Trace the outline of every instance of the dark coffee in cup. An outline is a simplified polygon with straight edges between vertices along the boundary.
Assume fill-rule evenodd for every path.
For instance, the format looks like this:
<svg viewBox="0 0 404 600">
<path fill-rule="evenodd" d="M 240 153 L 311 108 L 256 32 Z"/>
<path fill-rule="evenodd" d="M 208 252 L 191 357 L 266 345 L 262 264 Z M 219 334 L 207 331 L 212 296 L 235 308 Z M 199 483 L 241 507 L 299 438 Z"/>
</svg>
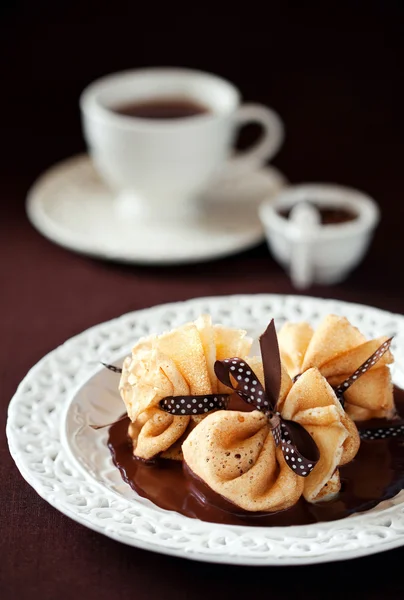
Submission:
<svg viewBox="0 0 404 600">
<path fill-rule="evenodd" d="M 148 119 L 179 119 L 192 117 L 211 112 L 206 106 L 192 99 L 184 98 L 154 98 L 147 100 L 130 102 L 117 107 L 112 110 L 117 113 L 125 116 Z"/>
</svg>

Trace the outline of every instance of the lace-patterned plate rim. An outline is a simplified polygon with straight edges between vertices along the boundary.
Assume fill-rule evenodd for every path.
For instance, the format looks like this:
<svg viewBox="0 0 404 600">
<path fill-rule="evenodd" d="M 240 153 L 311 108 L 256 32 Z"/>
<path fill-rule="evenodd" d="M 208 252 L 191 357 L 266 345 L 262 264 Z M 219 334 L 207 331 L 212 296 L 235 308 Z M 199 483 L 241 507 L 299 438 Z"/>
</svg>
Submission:
<svg viewBox="0 0 404 600">
<path fill-rule="evenodd" d="M 96 531 L 130 545 L 158 552 L 202 561 L 246 565 L 281 565 L 306 564 L 354 558 L 404 545 L 404 504 L 402 498 L 397 497 L 387 502 L 387 507 L 334 522 L 286 528 L 234 527 L 204 523 L 142 503 L 137 497 L 129 500 L 106 488 L 83 469 L 79 468 L 61 434 L 68 408 L 75 395 L 87 382 L 90 374 L 99 372 L 99 360 L 113 361 L 114 357 L 122 357 L 137 338 L 170 328 L 197 317 L 201 312 L 210 312 L 215 322 L 246 328 L 257 335 L 273 315 L 278 326 L 286 320 L 308 320 L 315 326 L 322 316 L 330 312 L 345 315 L 368 336 L 397 334 L 393 350 L 400 365 L 404 365 L 404 317 L 375 308 L 338 301 L 296 296 L 264 295 L 246 295 L 202 298 L 140 310 L 94 327 L 72 338 L 38 362 L 23 380 L 10 404 L 7 429 L 10 451 L 23 477 L 50 504 L 74 520 Z M 402 371 L 393 376 L 397 384 L 403 385 Z"/>
</svg>

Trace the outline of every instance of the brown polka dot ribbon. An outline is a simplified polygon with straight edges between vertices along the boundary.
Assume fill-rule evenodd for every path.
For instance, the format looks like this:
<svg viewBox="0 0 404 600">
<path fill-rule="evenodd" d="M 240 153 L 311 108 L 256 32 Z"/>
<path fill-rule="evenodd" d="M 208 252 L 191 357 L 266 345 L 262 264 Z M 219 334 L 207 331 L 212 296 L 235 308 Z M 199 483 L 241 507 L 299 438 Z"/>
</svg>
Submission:
<svg viewBox="0 0 404 600">
<path fill-rule="evenodd" d="M 101 364 L 105 367 L 111 371 L 115 373 L 121 374 L 123 370 L 120 368 L 110 364 L 102 362 Z"/>
<path fill-rule="evenodd" d="M 216 362 L 214 366 L 216 377 L 225 385 L 232 389 L 246 402 L 253 405 L 256 409 L 267 414 L 274 410 L 265 391 L 258 378 L 249 365 L 242 359 L 235 357 Z M 231 377 L 235 380 L 236 385 L 234 385 Z"/>
<path fill-rule="evenodd" d="M 344 399 L 343 394 L 364 374 L 374 366 L 389 349 L 393 338 L 391 337 L 382 344 L 352 375 L 334 389 L 336 396 L 340 401 L 343 407 L 344 405 Z"/>
<path fill-rule="evenodd" d="M 310 473 L 318 461 L 319 453 L 314 441 L 304 428 L 292 421 L 285 420 L 275 410 L 281 383 L 281 369 L 278 343 L 273 319 L 260 340 L 264 371 L 265 389 L 261 384 L 257 376 L 245 361 L 239 358 L 229 358 L 215 363 L 215 372 L 219 380 L 232 389 L 245 401 L 267 415 L 276 446 L 280 445 L 287 464 L 298 474 L 304 477 Z M 189 396 L 167 397 L 160 402 L 160 409 L 177 416 L 205 414 L 211 411 L 227 408 L 230 394 L 208 394 Z M 344 403 L 343 393 L 365 373 L 374 366 L 389 349 L 393 338 L 389 338 L 347 379 L 333 389 L 343 407 Z M 358 430 L 362 440 L 375 440 L 404 437 L 404 423 L 400 422 L 396 424 L 389 423 L 385 426 Z M 103 366 L 115 373 L 122 374 L 122 368 L 102 362 Z M 110 423 L 105 425 L 91 425 L 95 430 L 114 424 Z M 301 376 L 299 374 L 294 377 L 294 383 Z M 127 416 L 123 415 L 117 422 Z"/>
<path fill-rule="evenodd" d="M 252 405 L 267 416 L 276 446 L 280 445 L 287 464 L 293 470 L 300 476 L 305 477 L 312 471 L 318 460 L 319 456 L 318 449 L 310 435 L 299 424 L 283 419 L 280 414 L 276 412 L 257 376 L 248 364 L 242 359 L 236 357 L 215 362 L 215 374 L 222 383 L 232 389 L 246 402 Z M 208 394 L 199 396 L 183 396 L 167 397 L 160 401 L 160 408 L 168 413 L 178 416 L 205 414 L 214 410 L 222 410 L 227 408 L 230 394 Z M 235 380 L 236 384 L 231 380 Z"/>
<path fill-rule="evenodd" d="M 402 421 L 394 425 L 392 422 L 384 426 L 365 429 L 359 429 L 359 433 L 362 440 L 377 440 L 393 438 L 400 438 L 404 437 L 404 424 Z"/>
<path fill-rule="evenodd" d="M 373 367 L 390 348 L 393 338 L 393 336 L 380 345 L 378 349 L 349 377 L 336 387 L 333 388 L 336 395 L 342 406 L 344 406 L 344 394 L 359 378 Z M 359 429 L 359 434 L 362 440 L 376 440 L 392 438 L 399 438 L 404 437 L 404 425 L 402 422 L 395 424 L 390 422 L 385 425 L 367 429 Z M 301 374 L 297 374 L 293 379 L 293 383 L 297 381 Z"/>
<path fill-rule="evenodd" d="M 293 470 L 300 476 L 305 477 L 309 475 L 319 460 L 319 451 L 314 441 L 304 428 L 296 423 L 282 419 L 281 424 L 281 448 L 287 464 Z M 299 436 L 301 436 L 303 431 L 306 436 L 298 441 Z M 299 450 L 299 446 L 304 451 L 305 457 Z M 310 456 L 314 457 L 311 460 Z"/>
<path fill-rule="evenodd" d="M 385 353 L 389 350 L 393 337 L 391 337 L 382 344 L 353 374 L 336 387 L 333 388 L 336 395 L 342 406 L 344 406 L 344 398 L 343 394 L 364 374 L 376 364 Z M 293 384 L 300 378 L 301 374 L 300 373 L 293 377 Z"/>
<path fill-rule="evenodd" d="M 214 367 L 217 378 L 225 385 L 234 391 L 246 402 L 267 416 L 276 446 L 280 446 L 288 466 L 300 476 L 305 477 L 310 473 L 318 461 L 319 457 L 318 449 L 314 441 L 305 429 L 297 423 L 283 419 L 280 414 L 274 410 L 279 396 L 281 381 L 281 368 L 279 350 L 273 319 L 265 332 L 261 337 L 260 341 L 264 370 L 265 388 L 246 361 L 237 357 L 216 361 Z M 199 396 L 184 396 L 166 397 L 160 401 L 160 408 L 165 411 L 178 416 L 205 414 L 214 410 L 227 409 L 230 394 L 207 394 Z"/>
<path fill-rule="evenodd" d="M 314 441 L 305 429 L 297 423 L 283 419 L 280 414 L 275 411 L 275 407 L 255 373 L 245 361 L 238 358 L 232 358 L 215 362 L 215 374 L 221 382 L 232 389 L 244 400 L 266 415 L 268 419 L 276 446 L 280 445 L 286 462 L 290 468 L 300 476 L 304 477 L 308 476 L 318 462 L 319 454 L 317 447 Z"/>
<path fill-rule="evenodd" d="M 227 409 L 229 394 L 206 394 L 208 395 L 175 396 L 167 397 L 160 401 L 160 408 L 166 412 L 176 416 L 183 416 L 190 415 L 205 414 L 213 410 Z"/>
</svg>

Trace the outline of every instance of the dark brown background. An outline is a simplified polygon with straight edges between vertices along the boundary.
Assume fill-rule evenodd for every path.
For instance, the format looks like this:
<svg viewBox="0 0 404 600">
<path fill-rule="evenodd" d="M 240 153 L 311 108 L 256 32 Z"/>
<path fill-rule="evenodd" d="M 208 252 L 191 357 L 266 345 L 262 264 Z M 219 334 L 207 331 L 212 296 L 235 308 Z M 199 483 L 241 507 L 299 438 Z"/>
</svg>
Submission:
<svg viewBox="0 0 404 600">
<path fill-rule="evenodd" d="M 208 6 L 200 3 L 152 5 L 133 3 L 130 10 L 119 0 L 110 3 L 106 12 L 101 4 L 77 1 L 34 2 L 4 1 L 0 10 L 1 102 L 0 259 L 0 428 L 4 432 L 7 404 L 21 378 L 38 359 L 63 341 L 90 326 L 130 310 L 201 295 L 243 292 L 294 292 L 284 274 L 271 259 L 264 245 L 233 258 L 195 267 L 159 268 L 122 267 L 77 256 L 49 243 L 30 227 L 24 213 L 25 193 L 37 175 L 52 164 L 84 149 L 76 100 L 85 84 L 104 73 L 131 67 L 153 65 L 178 65 L 213 71 L 234 81 L 243 91 L 246 100 L 268 103 L 281 113 L 287 128 L 286 144 L 274 162 L 293 181 L 334 181 L 363 189 L 375 197 L 383 209 L 383 219 L 371 251 L 363 264 L 346 282 L 333 288 L 312 288 L 311 294 L 367 303 L 404 313 L 402 263 L 404 95 L 400 79 L 403 67 L 403 5 L 400 1 L 302 4 L 289 11 L 284 3 L 265 3 L 265 11 L 259 11 L 250 3 Z M 289 598 L 302 593 L 314 599 L 332 595 L 336 597 L 399 598 L 404 593 L 402 549 L 355 561 L 302 568 L 236 568 L 188 562 L 128 548 L 81 527 L 46 504 L 24 482 L 12 462 L 1 433 L 0 464 L 0 595 L 4 600 L 32 598 L 139 598 L 252 598 L 258 593 Z"/>
</svg>

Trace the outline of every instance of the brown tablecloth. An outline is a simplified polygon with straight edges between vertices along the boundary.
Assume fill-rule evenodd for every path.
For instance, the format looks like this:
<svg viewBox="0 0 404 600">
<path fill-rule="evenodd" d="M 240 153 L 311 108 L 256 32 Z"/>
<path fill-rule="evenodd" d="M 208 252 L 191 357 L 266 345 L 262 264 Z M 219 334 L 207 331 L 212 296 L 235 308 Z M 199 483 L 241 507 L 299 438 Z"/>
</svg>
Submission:
<svg viewBox="0 0 404 600">
<path fill-rule="evenodd" d="M 270 7 L 265 15 L 220 15 L 196 5 L 194 17 L 173 15 L 149 28 L 136 3 L 127 14 L 118 1 L 106 13 L 82 2 L 28 3 L 18 1 L 5 3 L 0 28 L 0 49 L 4 64 L 1 99 L 1 147 L 7 151 L 2 159 L 0 235 L 0 430 L 4 432 L 8 402 L 26 371 L 49 351 L 73 335 L 97 323 L 138 308 L 205 295 L 266 292 L 294 293 L 286 276 L 270 257 L 265 245 L 228 259 L 190 267 L 152 268 L 121 266 L 78 256 L 48 242 L 29 225 L 24 212 L 25 193 L 37 175 L 54 162 L 83 150 L 76 97 L 87 82 L 104 73 L 128 67 L 158 64 L 177 64 L 214 71 L 234 81 L 243 91 L 246 99 L 270 104 L 282 114 L 287 128 L 286 144 L 274 163 L 293 181 L 333 181 L 363 189 L 378 199 L 384 215 L 370 253 L 361 267 L 339 286 L 310 289 L 310 294 L 370 304 L 403 313 L 404 282 L 402 260 L 403 214 L 403 92 L 400 79 L 403 56 L 402 7 L 393 1 L 369 3 L 334 14 L 329 8 L 302 8 L 289 13 L 286 8 Z M 354 561 L 301 568 L 240 568 L 189 562 L 127 547 L 82 527 L 50 507 L 25 483 L 10 458 L 4 434 L 0 436 L 0 596 L 3 600 L 85 598 L 101 600 L 109 598 L 253 598 L 257 594 L 288 598 L 298 595 L 313 598 L 335 597 L 398 598 L 404 593 L 403 549 Z"/>
</svg>

